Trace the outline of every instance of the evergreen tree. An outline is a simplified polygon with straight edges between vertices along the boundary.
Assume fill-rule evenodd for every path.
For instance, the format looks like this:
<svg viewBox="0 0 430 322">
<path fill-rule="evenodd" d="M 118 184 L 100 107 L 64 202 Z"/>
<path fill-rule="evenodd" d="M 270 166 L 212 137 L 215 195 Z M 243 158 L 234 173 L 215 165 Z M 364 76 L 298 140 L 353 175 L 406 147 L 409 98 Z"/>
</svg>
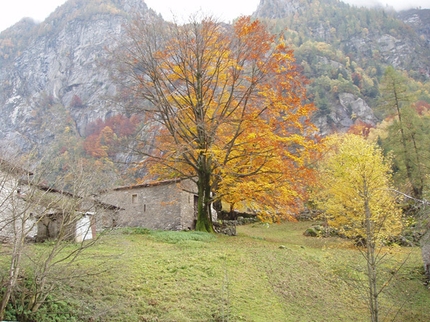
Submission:
<svg viewBox="0 0 430 322">
<path fill-rule="evenodd" d="M 394 121 L 388 129 L 389 134 L 386 149 L 393 150 L 396 157 L 396 176 L 404 178 L 408 183 L 411 195 L 417 199 L 422 199 L 424 184 L 424 173 L 422 167 L 422 143 L 418 141 L 422 137 L 421 131 L 416 114 L 411 108 L 411 103 L 412 99 L 408 91 L 406 78 L 398 72 L 392 67 L 388 67 L 381 82 L 380 90 L 382 103 L 380 107 L 383 108 L 383 115 L 394 117 Z"/>
</svg>

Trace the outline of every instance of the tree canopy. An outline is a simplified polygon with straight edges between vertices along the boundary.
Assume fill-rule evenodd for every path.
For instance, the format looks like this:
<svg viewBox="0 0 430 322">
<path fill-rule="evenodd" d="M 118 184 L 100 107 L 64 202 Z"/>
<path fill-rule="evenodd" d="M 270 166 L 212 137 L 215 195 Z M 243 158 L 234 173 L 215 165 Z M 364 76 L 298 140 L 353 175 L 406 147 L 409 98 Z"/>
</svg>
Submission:
<svg viewBox="0 0 430 322">
<path fill-rule="evenodd" d="M 232 204 L 241 202 L 256 210 L 264 219 L 277 220 L 281 216 L 290 216 L 293 211 L 298 209 L 305 194 L 305 182 L 311 180 L 311 171 L 307 166 L 313 152 L 317 150 L 314 137 L 316 130 L 309 120 L 314 105 L 306 104 L 305 80 L 296 69 L 292 50 L 288 48 L 283 38 L 272 35 L 261 22 L 243 16 L 232 26 L 219 23 L 210 18 L 199 21 L 192 19 L 189 23 L 182 25 L 171 24 L 167 25 L 160 21 L 137 19 L 128 27 L 128 38 L 123 51 L 118 55 L 127 90 L 135 99 L 142 99 L 139 104 L 135 104 L 132 112 L 146 115 L 149 123 L 156 124 L 159 134 L 150 153 L 145 153 L 145 159 L 159 177 L 187 177 L 195 180 L 198 188 L 198 217 L 196 230 L 212 231 L 210 206 L 213 201 L 222 199 Z"/>
<path fill-rule="evenodd" d="M 395 197 L 392 191 L 391 178 L 391 162 L 383 156 L 381 149 L 374 144 L 357 135 L 348 134 L 343 136 L 332 136 L 327 141 L 328 151 L 319 166 L 319 177 L 320 188 L 316 194 L 317 205 L 319 209 L 323 210 L 330 226 L 337 228 L 345 235 L 351 237 L 360 237 L 366 239 L 370 238 L 372 242 L 382 241 L 399 233 L 402 227 L 401 222 L 401 212 L 397 205 Z M 367 220 L 370 224 L 371 232 L 367 231 Z"/>
</svg>

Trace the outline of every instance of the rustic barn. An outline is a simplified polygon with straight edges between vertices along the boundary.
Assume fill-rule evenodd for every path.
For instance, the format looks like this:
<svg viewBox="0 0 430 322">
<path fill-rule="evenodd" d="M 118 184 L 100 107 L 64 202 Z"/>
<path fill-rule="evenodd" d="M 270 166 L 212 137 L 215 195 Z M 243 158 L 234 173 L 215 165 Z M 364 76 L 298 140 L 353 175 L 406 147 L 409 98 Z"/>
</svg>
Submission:
<svg viewBox="0 0 430 322">
<path fill-rule="evenodd" d="M 50 188 L 38 187 L 46 192 L 44 199 L 48 201 L 49 206 L 39 205 L 45 207 L 37 214 L 37 229 L 36 240 L 41 241 L 49 239 L 58 239 L 79 242 L 95 238 L 96 234 L 96 225 L 97 217 L 102 214 L 109 214 L 113 215 L 118 211 L 117 207 L 99 201 L 91 197 L 84 198 L 70 193 Z"/>
<path fill-rule="evenodd" d="M 35 182 L 33 173 L 4 160 L 0 159 L 0 242 L 12 243 L 22 237 L 28 240 L 40 241 L 59 238 L 63 240 L 70 240 L 78 242 L 94 238 L 96 231 L 96 222 L 97 212 L 114 215 L 118 210 L 115 206 L 98 201 L 91 197 L 84 198 L 61 190 L 39 184 Z"/>
</svg>

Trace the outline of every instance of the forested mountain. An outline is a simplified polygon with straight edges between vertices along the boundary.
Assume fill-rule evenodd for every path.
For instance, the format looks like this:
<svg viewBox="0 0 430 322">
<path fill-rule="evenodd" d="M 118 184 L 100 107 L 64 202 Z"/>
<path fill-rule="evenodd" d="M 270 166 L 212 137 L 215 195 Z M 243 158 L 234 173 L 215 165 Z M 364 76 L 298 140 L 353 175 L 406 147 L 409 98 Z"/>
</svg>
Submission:
<svg viewBox="0 0 430 322">
<path fill-rule="evenodd" d="M 142 12 L 148 17 L 157 15 L 141 0 L 69 0 L 49 16 L 44 22 L 37 24 L 29 19 L 24 19 L 0 34 L 0 143 L 3 148 L 26 153 L 36 146 L 40 155 L 48 152 L 69 158 L 73 154 L 108 166 L 111 160 L 128 162 L 129 157 L 110 147 L 132 135 L 139 122 L 138 118 L 128 115 L 120 103 L 111 101 L 118 91 L 111 78 L 111 66 L 106 64 L 110 49 L 114 49 L 124 30 L 123 25 L 136 12 Z M 267 22 L 275 33 L 283 32 L 288 44 L 294 49 L 297 63 L 309 80 L 309 100 L 314 102 L 318 108 L 314 118 L 322 134 L 338 131 L 346 131 L 356 123 L 374 125 L 378 122 L 379 88 L 380 80 L 386 67 L 391 65 L 409 77 L 409 89 L 416 94 L 416 99 L 430 104 L 430 10 L 415 9 L 399 13 L 387 8 L 358 8 L 336 0 L 261 0 L 253 16 Z"/>
<path fill-rule="evenodd" d="M 398 13 L 388 8 L 373 8 L 355 7 L 336 0 L 311 1 L 307 0 L 267 0 L 261 2 L 253 16 L 267 20 L 278 33 L 286 28 L 286 38 L 295 50 L 296 61 L 302 66 L 304 74 L 311 80 L 309 94 L 318 107 L 318 122 L 322 132 L 326 133 L 335 130 L 344 130 L 358 119 L 370 123 L 376 121 L 363 106 L 369 105 L 374 110 L 378 105 L 380 79 L 386 67 L 390 65 L 399 70 L 406 72 L 411 79 L 410 85 L 417 94 L 417 99 L 429 102 L 428 85 L 430 74 L 430 10 L 421 10 L 415 9 Z M 362 98 L 361 116 L 349 108 L 350 100 L 342 104 L 344 93 L 353 94 L 355 99 Z"/>
</svg>

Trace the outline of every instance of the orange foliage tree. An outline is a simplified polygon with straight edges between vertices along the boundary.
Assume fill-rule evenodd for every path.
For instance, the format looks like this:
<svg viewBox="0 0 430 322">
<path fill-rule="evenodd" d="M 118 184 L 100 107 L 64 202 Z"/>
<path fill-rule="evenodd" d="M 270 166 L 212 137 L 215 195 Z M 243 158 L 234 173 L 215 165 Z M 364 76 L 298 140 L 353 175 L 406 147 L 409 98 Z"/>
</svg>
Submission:
<svg viewBox="0 0 430 322">
<path fill-rule="evenodd" d="M 136 115 L 129 118 L 119 114 L 104 120 L 98 119 L 94 122 L 90 123 L 87 129 L 87 135 L 83 144 L 86 154 L 96 158 L 103 158 L 114 155 L 117 151 L 119 145 L 121 145 L 121 140 L 132 136 L 135 132 L 140 119 Z"/>
<path fill-rule="evenodd" d="M 309 119 L 313 106 L 306 103 L 305 80 L 296 69 L 292 50 L 288 48 L 282 37 L 272 35 L 261 22 L 243 16 L 231 27 L 208 18 L 198 21 L 194 18 L 184 25 L 166 24 L 160 21 L 136 19 L 127 27 L 128 41 L 116 59 L 122 62 L 119 74 L 125 78 L 128 90 L 133 92 L 136 99 L 143 99 L 134 110 L 160 126 L 152 153 L 145 155 L 146 164 L 160 177 L 188 177 L 196 183 L 198 194 L 198 214 L 196 230 L 213 232 L 210 206 L 214 201 L 221 200 L 234 204 L 241 203 L 255 209 L 262 219 L 275 220 L 290 216 L 299 209 L 305 194 L 305 185 L 312 177 L 312 171 L 308 166 L 309 160 L 317 148 L 313 135 L 317 131 Z"/>
<path fill-rule="evenodd" d="M 348 133 L 362 136 L 362 137 L 366 138 L 368 137 L 371 130 L 374 126 L 370 124 L 364 122 L 360 120 L 359 120 L 357 121 L 356 121 L 354 125 L 353 125 L 349 128 Z"/>
</svg>

